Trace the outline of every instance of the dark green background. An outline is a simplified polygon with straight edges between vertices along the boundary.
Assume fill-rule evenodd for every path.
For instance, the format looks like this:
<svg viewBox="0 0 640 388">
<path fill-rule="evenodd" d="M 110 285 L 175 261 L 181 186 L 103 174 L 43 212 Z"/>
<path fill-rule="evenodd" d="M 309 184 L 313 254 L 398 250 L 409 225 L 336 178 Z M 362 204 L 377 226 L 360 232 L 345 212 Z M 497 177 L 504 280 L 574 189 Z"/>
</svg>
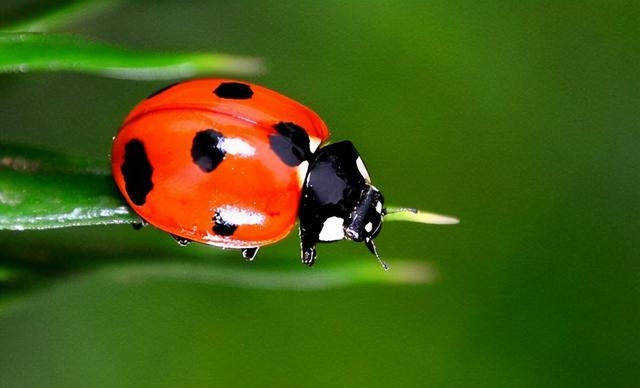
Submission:
<svg viewBox="0 0 640 388">
<path fill-rule="evenodd" d="M 163 50 L 212 50 L 265 57 L 270 72 L 253 80 L 291 96 L 314 108 L 332 128 L 333 139 L 351 139 L 363 154 L 376 184 L 391 202 L 458 215 L 463 223 L 452 228 L 390 223 L 376 242 L 391 265 L 399 258 L 431 262 L 438 274 L 436 283 L 420 286 L 365 285 L 324 291 L 275 291 L 160 281 L 136 282 L 116 281 L 97 274 L 63 280 L 0 313 L 0 387 L 14 387 L 374 386 L 469 387 L 631 387 L 640 382 L 639 193 L 639 69 L 640 7 L 636 1 L 431 2 L 360 1 L 304 2 L 286 1 L 146 2 L 125 5 L 67 30 L 135 48 Z M 125 114 L 137 101 L 167 82 L 132 82 L 72 74 L 25 74 L 0 77 L 1 141 L 30 143 L 83 156 L 108 159 L 111 139 Z M 62 256 L 80 252 L 90 261 L 94 252 L 115 249 L 122 258 L 152 249 L 178 250 L 170 240 L 153 229 L 137 233 L 122 226 L 23 233 L 0 232 L 0 250 L 58 250 Z M 271 260 L 284 260 L 300 270 L 296 235 L 263 251 L 255 264 L 240 267 L 244 272 Z M 345 242 L 321 247 L 319 266 L 326 262 L 363 256 L 363 247 Z M 211 252 L 212 260 L 240 260 L 235 253 Z M 209 248 L 192 246 L 187 249 L 201 254 Z"/>
</svg>

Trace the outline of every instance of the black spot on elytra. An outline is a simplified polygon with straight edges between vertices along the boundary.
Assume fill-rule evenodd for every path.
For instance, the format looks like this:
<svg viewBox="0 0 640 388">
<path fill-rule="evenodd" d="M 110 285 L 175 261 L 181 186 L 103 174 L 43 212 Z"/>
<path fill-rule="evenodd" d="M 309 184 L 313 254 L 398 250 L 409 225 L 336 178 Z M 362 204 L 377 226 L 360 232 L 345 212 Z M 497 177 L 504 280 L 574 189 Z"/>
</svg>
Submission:
<svg viewBox="0 0 640 388">
<path fill-rule="evenodd" d="M 219 85 L 213 92 L 217 97 L 225 99 L 249 99 L 253 96 L 253 92 L 250 85 L 242 83 L 234 82 L 224 82 Z"/>
<path fill-rule="evenodd" d="M 193 162 L 198 165 L 201 170 L 208 173 L 213 171 L 221 163 L 225 156 L 225 151 L 219 148 L 219 144 L 223 138 L 222 134 L 212 129 L 208 129 L 198 132 L 194 137 L 192 143 L 191 154 Z"/>
<path fill-rule="evenodd" d="M 147 99 L 149 99 L 164 92 L 169 89 L 178 84 L 179 83 L 173 83 L 158 90 L 147 96 Z"/>
<path fill-rule="evenodd" d="M 302 161 L 310 159 L 311 155 L 309 137 L 305 129 L 291 122 L 281 122 L 273 126 L 279 134 L 270 135 L 270 144 L 271 148 L 286 165 L 293 166 L 298 166 Z"/>
<path fill-rule="evenodd" d="M 146 197 L 153 188 L 152 176 L 153 172 L 153 168 L 148 158 L 143 142 L 138 139 L 132 139 L 125 146 L 125 150 L 124 161 L 120 169 L 124 177 L 125 185 L 125 189 L 129 197 L 134 204 L 140 206 L 144 205 L 146 201 Z"/>
<path fill-rule="evenodd" d="M 214 225 L 212 229 L 215 234 L 223 236 L 231 236 L 235 232 L 238 227 L 238 225 L 229 222 L 224 220 L 221 215 L 219 211 L 216 211 L 214 217 L 212 218 Z"/>
</svg>

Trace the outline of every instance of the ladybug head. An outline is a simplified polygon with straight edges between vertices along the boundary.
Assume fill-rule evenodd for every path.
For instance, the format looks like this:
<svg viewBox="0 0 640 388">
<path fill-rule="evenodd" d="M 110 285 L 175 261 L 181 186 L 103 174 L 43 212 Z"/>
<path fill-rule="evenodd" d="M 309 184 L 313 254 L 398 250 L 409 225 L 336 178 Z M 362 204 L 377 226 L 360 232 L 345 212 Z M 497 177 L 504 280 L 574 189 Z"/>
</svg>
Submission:
<svg viewBox="0 0 640 388">
<path fill-rule="evenodd" d="M 345 228 L 345 237 L 355 242 L 364 242 L 367 247 L 376 257 L 385 269 L 389 267 L 382 261 L 377 252 L 373 239 L 378 235 L 381 230 L 385 208 L 384 210 L 383 206 L 384 198 L 377 188 L 370 185 L 363 193 Z"/>
<path fill-rule="evenodd" d="M 313 265 L 316 258 L 316 243 L 337 241 L 347 239 L 356 242 L 363 242 L 385 269 L 389 268 L 379 256 L 373 240 L 380 232 L 385 211 L 383 197 L 379 190 L 371 184 L 368 172 L 361 158 L 351 142 L 344 141 L 325 146 L 319 149 L 310 164 L 303 188 L 299 214 L 300 222 L 300 233 L 303 263 Z"/>
</svg>

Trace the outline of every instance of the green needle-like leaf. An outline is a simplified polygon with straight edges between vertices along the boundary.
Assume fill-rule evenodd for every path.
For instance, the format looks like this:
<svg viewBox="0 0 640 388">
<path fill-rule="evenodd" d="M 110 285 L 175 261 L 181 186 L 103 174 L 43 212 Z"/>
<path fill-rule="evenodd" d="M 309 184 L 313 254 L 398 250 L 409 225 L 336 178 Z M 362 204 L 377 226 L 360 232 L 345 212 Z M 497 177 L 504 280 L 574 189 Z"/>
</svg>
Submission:
<svg viewBox="0 0 640 388">
<path fill-rule="evenodd" d="M 1 29 L 5 31 L 36 32 L 41 32 L 52 31 L 76 21 L 83 20 L 106 10 L 112 8 L 120 2 L 119 0 L 86 0 L 84 1 L 78 1 L 60 5 L 46 9 L 28 18 L 17 21 L 12 24 L 2 26 Z"/>
<path fill-rule="evenodd" d="M 75 71 L 116 78 L 143 80 L 183 78 L 209 74 L 248 75 L 262 72 L 262 62 L 256 58 L 236 56 L 204 52 L 189 53 L 153 52 L 134 51 L 92 41 L 81 37 L 61 34 L 50 34 L 19 32 L 0 32 L 0 73 L 16 73 L 34 71 Z"/>
<path fill-rule="evenodd" d="M 56 153 L 18 146 L 0 145 L 0 230 L 50 229 L 71 226 L 117 224 L 134 222 L 139 219 L 132 214 L 117 192 L 106 162 L 95 162 L 69 157 Z"/>
<path fill-rule="evenodd" d="M 144 249 L 99 243 L 76 243 L 72 241 L 42 240 L 35 246 L 29 245 L 30 236 L 19 233 L 19 238 L 12 236 L 10 244 L 3 246 L 3 255 L 0 259 L 0 289 L 14 290 L 20 295 L 21 291 L 48 284 L 55 280 L 97 269 L 109 279 L 128 281 L 168 281 L 191 282 L 253 288 L 314 290 L 370 283 L 399 283 L 408 284 L 432 282 L 435 277 L 433 269 L 426 263 L 391 260 L 392 271 L 383 271 L 367 254 L 367 260 L 326 260 L 312 270 L 289 264 L 294 257 L 254 265 L 242 263 L 239 256 L 233 260 L 221 256 L 222 250 L 212 248 L 204 253 L 202 249 L 180 249 L 180 255 L 175 252 L 176 247 L 150 245 Z M 23 146 L 0 145 L 0 232 L 49 229 L 76 226 L 119 224 L 141 221 L 128 207 L 115 187 L 107 161 L 93 161 Z"/>
<path fill-rule="evenodd" d="M 245 269 L 218 264 L 177 261 L 135 264 L 123 264 L 116 267 L 105 267 L 103 273 L 108 277 L 127 282 L 154 281 L 184 282 L 223 285 L 248 288 L 304 290 L 314 290 L 344 287 L 356 284 L 375 283 L 396 283 L 413 284 L 432 283 L 438 277 L 430 263 L 410 261 L 398 261 L 394 263 L 392 271 L 384 271 L 374 262 L 368 261 L 347 261 L 337 265 L 333 265 L 326 261 L 312 269 L 289 266 L 289 270 L 281 267 L 270 268 L 268 267 L 250 268 L 251 264 L 247 264 Z"/>
<path fill-rule="evenodd" d="M 13 257 L 0 259 L 0 314 L 7 302 L 30 295 L 31 291 L 75 277 L 87 275 L 129 285 L 148 282 L 188 283 L 254 289 L 309 291 L 343 288 L 366 284 L 410 285 L 421 284 L 431 284 L 437 281 L 438 273 L 430 263 L 419 261 L 393 260 L 392 271 L 383 271 L 374 261 L 366 260 L 335 258 L 327 260 L 310 269 L 288 258 L 250 263 L 242 262 L 239 255 L 232 257 L 214 254 L 223 252 L 211 247 L 212 256 L 204 258 L 195 251 L 185 248 L 182 255 L 163 254 L 160 249 L 152 248 L 141 255 L 139 250 L 133 249 L 128 252 L 120 250 L 103 252 L 97 246 L 94 252 L 88 252 L 84 249 L 60 251 L 60 247 L 54 245 L 47 248 L 48 253 L 37 252 L 35 260 L 26 253 L 16 253 L 16 249 L 9 247 L 8 252 Z"/>
<path fill-rule="evenodd" d="M 427 224 L 448 225 L 458 224 L 459 220 L 456 217 L 434 213 L 412 208 L 392 207 L 388 207 L 385 217 L 385 221 L 403 221 Z"/>
<path fill-rule="evenodd" d="M 114 186 L 107 161 L 92 161 L 23 146 L 0 144 L 0 230 L 50 229 L 63 227 L 130 223 L 139 221 L 126 204 Z M 454 224 L 459 222 L 456 218 L 414 209 L 388 207 L 385 221 L 403 221 L 432 224 Z"/>
</svg>

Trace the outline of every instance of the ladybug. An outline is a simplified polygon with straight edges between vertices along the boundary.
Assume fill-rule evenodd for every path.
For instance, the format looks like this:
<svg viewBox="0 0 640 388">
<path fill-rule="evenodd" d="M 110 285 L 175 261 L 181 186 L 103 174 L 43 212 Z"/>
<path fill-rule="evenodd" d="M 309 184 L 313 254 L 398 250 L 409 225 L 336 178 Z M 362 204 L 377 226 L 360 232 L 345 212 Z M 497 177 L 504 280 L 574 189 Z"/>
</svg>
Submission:
<svg viewBox="0 0 640 388">
<path fill-rule="evenodd" d="M 316 243 L 346 239 L 363 243 L 386 269 L 376 250 L 374 239 L 379 233 L 386 213 L 383 196 L 371 181 L 363 160 L 351 142 L 347 141 L 325 144 L 329 136 L 328 128 L 317 114 L 303 105 L 272 90 L 249 83 L 224 79 L 200 79 L 173 84 L 150 95 L 130 112 L 114 139 L 111 153 L 112 171 L 117 186 L 131 207 L 143 221 L 169 233 L 183 246 L 193 241 L 224 248 L 240 249 L 245 260 L 253 260 L 260 246 L 277 242 L 289 234 L 299 218 L 302 263 L 311 266 L 316 262 Z"/>
</svg>

